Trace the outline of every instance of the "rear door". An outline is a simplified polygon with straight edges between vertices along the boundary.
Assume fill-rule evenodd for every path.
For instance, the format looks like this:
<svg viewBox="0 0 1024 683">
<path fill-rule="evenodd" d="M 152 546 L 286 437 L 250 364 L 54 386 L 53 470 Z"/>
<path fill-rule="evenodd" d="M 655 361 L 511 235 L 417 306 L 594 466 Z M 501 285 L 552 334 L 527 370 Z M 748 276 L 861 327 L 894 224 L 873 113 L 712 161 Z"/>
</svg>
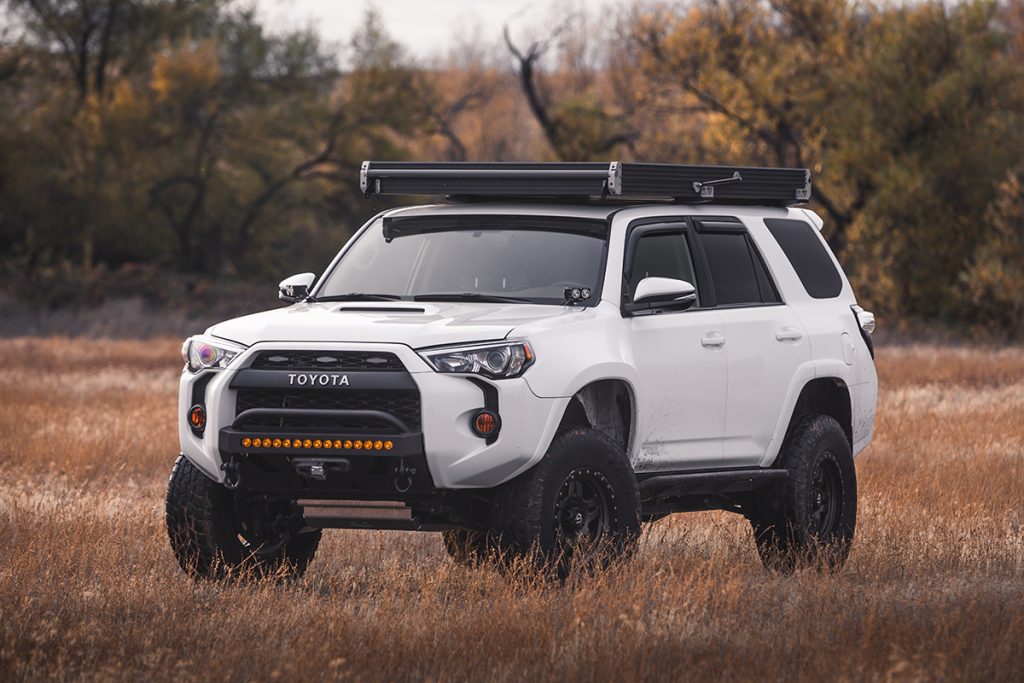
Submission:
<svg viewBox="0 0 1024 683">
<path fill-rule="evenodd" d="M 723 465 L 730 467 L 759 465 L 767 451 L 794 376 L 799 366 L 810 360 L 811 352 L 806 329 L 794 311 L 783 302 L 764 264 L 762 256 L 742 223 L 735 219 L 695 220 L 701 250 L 711 279 L 708 295 L 714 297 L 715 310 L 720 314 L 724 332 L 728 368 L 726 413 L 723 446 Z"/>
<path fill-rule="evenodd" d="M 629 235 L 624 266 L 623 302 L 628 303 L 637 284 L 645 277 L 665 277 L 688 281 L 697 289 L 698 303 L 686 310 L 658 309 L 635 313 L 628 320 L 634 362 L 639 374 L 638 398 L 641 421 L 639 434 L 640 456 L 634 466 L 639 471 L 696 469 L 721 466 L 722 440 L 725 426 L 727 366 L 721 317 L 705 296 L 706 278 L 695 267 L 693 229 L 681 220 L 677 223 L 660 223 L 636 226 Z"/>
</svg>

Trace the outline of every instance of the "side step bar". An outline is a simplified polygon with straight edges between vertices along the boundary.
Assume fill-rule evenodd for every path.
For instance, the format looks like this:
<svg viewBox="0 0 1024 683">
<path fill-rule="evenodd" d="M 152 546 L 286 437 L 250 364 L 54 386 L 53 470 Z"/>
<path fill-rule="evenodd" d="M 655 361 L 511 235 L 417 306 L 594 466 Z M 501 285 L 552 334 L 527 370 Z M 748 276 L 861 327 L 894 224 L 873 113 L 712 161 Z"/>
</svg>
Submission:
<svg viewBox="0 0 1024 683">
<path fill-rule="evenodd" d="M 782 469 L 749 468 L 711 472 L 682 472 L 654 474 L 638 481 L 645 513 L 658 513 L 695 510 L 728 509 L 729 497 L 735 494 L 744 494 L 757 491 L 787 477 L 789 471 Z"/>
</svg>

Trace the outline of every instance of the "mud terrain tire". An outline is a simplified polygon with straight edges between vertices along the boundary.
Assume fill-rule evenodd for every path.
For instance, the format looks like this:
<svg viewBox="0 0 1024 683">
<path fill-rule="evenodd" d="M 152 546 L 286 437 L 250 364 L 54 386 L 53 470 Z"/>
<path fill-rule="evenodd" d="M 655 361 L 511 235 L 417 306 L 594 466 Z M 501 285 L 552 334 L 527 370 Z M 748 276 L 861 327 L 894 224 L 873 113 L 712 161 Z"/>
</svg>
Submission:
<svg viewBox="0 0 1024 683">
<path fill-rule="evenodd" d="M 522 475 L 500 487 L 495 496 L 492 530 L 503 559 L 531 558 L 540 566 L 565 579 L 573 565 L 607 566 L 615 557 L 631 554 L 640 532 L 640 499 L 636 477 L 626 456 L 607 436 L 588 428 L 573 428 L 558 435 L 540 462 Z"/>
<path fill-rule="evenodd" d="M 788 475 L 747 513 L 754 535 L 760 557 L 767 568 L 785 572 L 808 566 L 824 569 L 840 569 L 847 559 L 855 532 L 857 503 L 856 474 L 849 441 L 840 424 L 832 416 L 812 415 L 803 419 L 788 437 L 780 454 L 781 466 L 787 469 Z"/>
<path fill-rule="evenodd" d="M 245 540 L 246 529 L 239 519 L 239 503 L 234 492 L 208 478 L 186 458 L 179 456 L 170 475 L 166 503 L 166 523 L 171 546 L 178 563 L 189 576 L 195 579 L 222 579 L 238 576 L 297 578 L 303 574 L 316 552 L 321 536 L 320 530 L 285 534 L 274 542 L 266 541 L 258 542 Z"/>
</svg>

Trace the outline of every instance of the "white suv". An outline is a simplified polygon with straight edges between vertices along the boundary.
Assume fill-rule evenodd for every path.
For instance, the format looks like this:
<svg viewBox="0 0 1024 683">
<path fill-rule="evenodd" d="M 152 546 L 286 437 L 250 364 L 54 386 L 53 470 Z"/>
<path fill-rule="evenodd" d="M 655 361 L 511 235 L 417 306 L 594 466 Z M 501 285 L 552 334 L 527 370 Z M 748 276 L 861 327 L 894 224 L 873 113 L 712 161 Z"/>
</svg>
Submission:
<svg viewBox="0 0 1024 683">
<path fill-rule="evenodd" d="M 784 570 L 805 563 L 840 565 L 848 553 L 856 523 L 855 456 L 871 441 L 877 386 L 871 339 L 874 317 L 857 306 L 853 290 L 820 234 L 821 218 L 795 205 L 810 198 L 809 173 L 800 169 L 758 169 L 636 164 L 365 163 L 361 172 L 366 194 L 446 194 L 450 203 L 389 210 L 373 218 L 352 237 L 319 279 L 309 272 L 281 282 L 280 295 L 290 306 L 221 323 L 186 341 L 179 399 L 181 454 L 170 477 L 166 512 L 171 544 L 182 567 L 194 577 L 223 577 L 238 568 L 301 573 L 313 557 L 324 527 L 442 531 L 447 549 L 458 562 L 528 556 L 563 575 L 574 561 L 607 559 L 632 548 L 642 524 L 681 511 L 724 509 L 747 516 L 766 565 Z"/>
</svg>

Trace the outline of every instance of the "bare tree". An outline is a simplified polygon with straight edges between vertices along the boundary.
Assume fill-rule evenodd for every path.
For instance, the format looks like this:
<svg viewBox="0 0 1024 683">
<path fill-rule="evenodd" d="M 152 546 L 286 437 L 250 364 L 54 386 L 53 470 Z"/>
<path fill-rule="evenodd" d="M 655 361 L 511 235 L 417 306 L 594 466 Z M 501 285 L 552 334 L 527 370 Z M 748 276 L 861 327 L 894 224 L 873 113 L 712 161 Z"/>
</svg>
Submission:
<svg viewBox="0 0 1024 683">
<path fill-rule="evenodd" d="M 540 62 L 551 51 L 577 18 L 571 15 L 559 24 L 544 38 L 532 41 L 525 47 L 518 46 L 512 39 L 509 24 L 504 25 L 503 34 L 505 45 L 515 61 L 521 89 L 537 122 L 553 152 L 562 160 L 585 160 L 602 156 L 623 145 L 630 146 L 638 134 L 630 125 L 628 116 L 612 114 L 607 108 L 571 113 L 560 108 L 539 73 Z"/>
</svg>

